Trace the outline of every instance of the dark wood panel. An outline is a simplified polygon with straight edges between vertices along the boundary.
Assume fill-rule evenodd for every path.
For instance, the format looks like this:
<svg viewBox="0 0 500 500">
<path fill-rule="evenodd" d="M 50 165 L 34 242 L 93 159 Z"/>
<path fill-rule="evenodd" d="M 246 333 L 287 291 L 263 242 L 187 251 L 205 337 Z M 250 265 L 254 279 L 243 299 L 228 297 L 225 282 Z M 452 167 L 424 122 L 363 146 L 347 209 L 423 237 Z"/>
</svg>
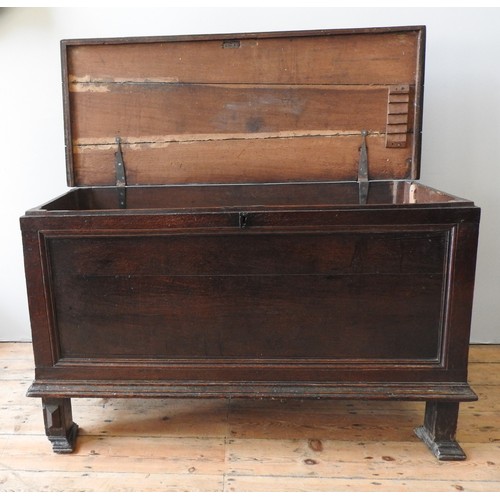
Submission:
<svg viewBox="0 0 500 500">
<path fill-rule="evenodd" d="M 357 180 L 361 134 L 352 136 L 300 137 L 211 140 L 201 140 L 190 142 L 171 142 L 155 144 L 122 145 L 128 184 L 133 185 L 193 183 L 270 182 Z M 75 171 L 75 184 L 80 185 L 112 185 L 116 184 L 115 161 L 116 144 L 97 147 L 75 147 L 73 151 Z M 369 163 L 369 175 L 381 179 L 398 179 L 412 177 L 414 169 L 411 147 L 399 149 L 385 149 L 385 136 L 369 136 L 367 140 Z"/>
<path fill-rule="evenodd" d="M 397 231 L 383 233 L 377 232 L 297 233 L 259 233 L 234 231 L 208 234 L 130 235 L 109 235 L 74 238 L 54 237 L 48 239 L 50 258 L 59 265 L 53 271 L 59 279 L 73 275 L 85 280 L 100 276 L 124 276 L 155 275 L 182 276 L 283 275 L 287 274 L 332 276 L 340 274 L 401 274 L 442 273 L 448 233 L 442 231 L 424 232 Z"/>
<path fill-rule="evenodd" d="M 442 321 L 443 268 L 446 250 L 445 233 L 405 233 L 398 234 L 336 234 L 283 235 L 275 234 L 114 237 L 75 239 L 50 239 L 50 258 L 59 265 L 52 268 L 57 329 L 63 357 L 94 357 L 104 350 L 112 356 L 137 356 L 202 358 L 207 357 L 259 359 L 313 358 L 352 359 L 424 359 L 437 357 Z"/>
<path fill-rule="evenodd" d="M 241 38 L 239 42 L 232 45 L 221 39 L 197 41 L 170 41 L 151 43 L 93 44 L 67 47 L 70 81 L 150 81 L 214 83 L 283 83 L 306 84 L 330 83 L 345 84 L 369 84 L 378 83 L 387 84 L 410 83 L 415 81 L 419 30 L 390 33 L 340 34 L 336 36 L 283 37 L 275 38 Z"/>
<path fill-rule="evenodd" d="M 114 357 L 145 357 L 155 359 L 185 358 L 206 360 L 210 358 L 275 359 L 301 358 L 306 359 L 437 359 L 441 322 L 442 275 L 431 274 L 412 276 L 388 274 L 370 275 L 303 276 L 244 275 L 238 276 L 99 276 L 68 280 L 63 287 L 56 287 L 57 307 L 57 327 L 63 357 L 87 358 Z"/>
</svg>

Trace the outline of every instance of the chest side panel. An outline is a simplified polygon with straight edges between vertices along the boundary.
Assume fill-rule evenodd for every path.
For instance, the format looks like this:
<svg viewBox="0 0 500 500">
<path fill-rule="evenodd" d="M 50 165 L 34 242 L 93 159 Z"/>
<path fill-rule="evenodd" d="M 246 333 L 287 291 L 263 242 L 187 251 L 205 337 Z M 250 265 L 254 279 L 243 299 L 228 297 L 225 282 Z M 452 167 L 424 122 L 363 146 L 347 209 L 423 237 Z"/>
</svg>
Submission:
<svg viewBox="0 0 500 500">
<path fill-rule="evenodd" d="M 362 129 L 368 131 L 370 177 L 374 179 L 412 178 L 417 176 L 419 151 L 423 49 L 423 28 L 307 32 L 180 38 L 85 41 L 68 41 L 63 43 L 69 182 L 75 185 L 109 185 L 115 183 L 114 158 L 117 137 L 121 138 L 128 184 L 159 184 L 201 182 L 259 182 L 341 180 L 356 180 Z"/>
</svg>

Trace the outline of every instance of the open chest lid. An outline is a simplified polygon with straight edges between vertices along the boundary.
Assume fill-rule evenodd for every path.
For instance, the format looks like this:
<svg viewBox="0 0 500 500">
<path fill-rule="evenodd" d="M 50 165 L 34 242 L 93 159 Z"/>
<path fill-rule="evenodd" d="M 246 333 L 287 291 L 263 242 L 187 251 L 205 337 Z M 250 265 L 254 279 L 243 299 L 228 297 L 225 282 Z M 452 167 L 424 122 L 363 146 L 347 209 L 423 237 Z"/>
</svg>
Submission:
<svg viewBox="0 0 500 500">
<path fill-rule="evenodd" d="M 424 26 L 320 31 L 116 39 L 67 40 L 61 41 L 62 53 L 68 184 L 72 186 L 126 185 L 147 185 L 205 183 L 348 181 L 359 179 L 361 163 L 367 166 L 367 179 L 417 179 L 419 171 L 425 32 Z"/>
</svg>

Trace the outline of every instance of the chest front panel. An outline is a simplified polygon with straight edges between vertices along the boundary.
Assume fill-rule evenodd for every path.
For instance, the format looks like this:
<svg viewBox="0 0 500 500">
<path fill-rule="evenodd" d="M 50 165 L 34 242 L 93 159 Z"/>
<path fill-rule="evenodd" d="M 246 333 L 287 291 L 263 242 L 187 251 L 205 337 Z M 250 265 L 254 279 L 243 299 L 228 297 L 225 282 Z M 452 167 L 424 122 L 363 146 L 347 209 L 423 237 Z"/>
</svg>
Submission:
<svg viewBox="0 0 500 500">
<path fill-rule="evenodd" d="M 61 359 L 97 360 L 105 351 L 108 358 L 117 360 L 150 359 L 173 363 L 188 359 L 190 363 L 222 362 L 267 364 L 286 360 L 328 362 L 372 363 L 438 363 L 441 356 L 450 232 L 444 229 L 418 230 L 370 228 L 355 231 L 243 232 L 230 231 L 146 234 L 129 234 L 89 235 L 83 238 L 59 235 L 46 238 L 48 266 L 52 270 L 51 287 L 55 308 L 54 314 Z"/>
</svg>

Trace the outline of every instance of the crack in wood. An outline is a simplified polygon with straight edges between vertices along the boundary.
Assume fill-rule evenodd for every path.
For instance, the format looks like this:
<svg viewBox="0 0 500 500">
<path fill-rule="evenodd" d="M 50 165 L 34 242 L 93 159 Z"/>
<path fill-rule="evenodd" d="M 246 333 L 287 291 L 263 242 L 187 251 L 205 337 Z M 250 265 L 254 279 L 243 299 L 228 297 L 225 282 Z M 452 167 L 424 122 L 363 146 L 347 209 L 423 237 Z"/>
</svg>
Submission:
<svg viewBox="0 0 500 500">
<path fill-rule="evenodd" d="M 262 134 L 256 133 L 249 136 L 248 134 L 235 134 L 231 135 L 223 134 L 202 134 L 182 136 L 178 135 L 146 139 L 122 138 L 121 145 L 138 146 L 145 146 L 152 145 L 161 146 L 161 144 L 228 141 L 279 139 L 312 138 L 322 137 L 327 138 L 360 136 L 360 131 L 341 131 L 337 132 L 333 131 L 313 131 L 310 133 L 296 133 L 292 131 L 287 131 L 274 134 Z M 74 142 L 74 147 L 79 148 L 110 146 L 116 147 L 116 143 L 114 137 L 109 138 L 86 140 L 89 142 L 81 142 L 85 139 L 80 139 Z M 384 132 L 373 131 L 368 135 L 371 137 L 386 137 Z"/>
</svg>

